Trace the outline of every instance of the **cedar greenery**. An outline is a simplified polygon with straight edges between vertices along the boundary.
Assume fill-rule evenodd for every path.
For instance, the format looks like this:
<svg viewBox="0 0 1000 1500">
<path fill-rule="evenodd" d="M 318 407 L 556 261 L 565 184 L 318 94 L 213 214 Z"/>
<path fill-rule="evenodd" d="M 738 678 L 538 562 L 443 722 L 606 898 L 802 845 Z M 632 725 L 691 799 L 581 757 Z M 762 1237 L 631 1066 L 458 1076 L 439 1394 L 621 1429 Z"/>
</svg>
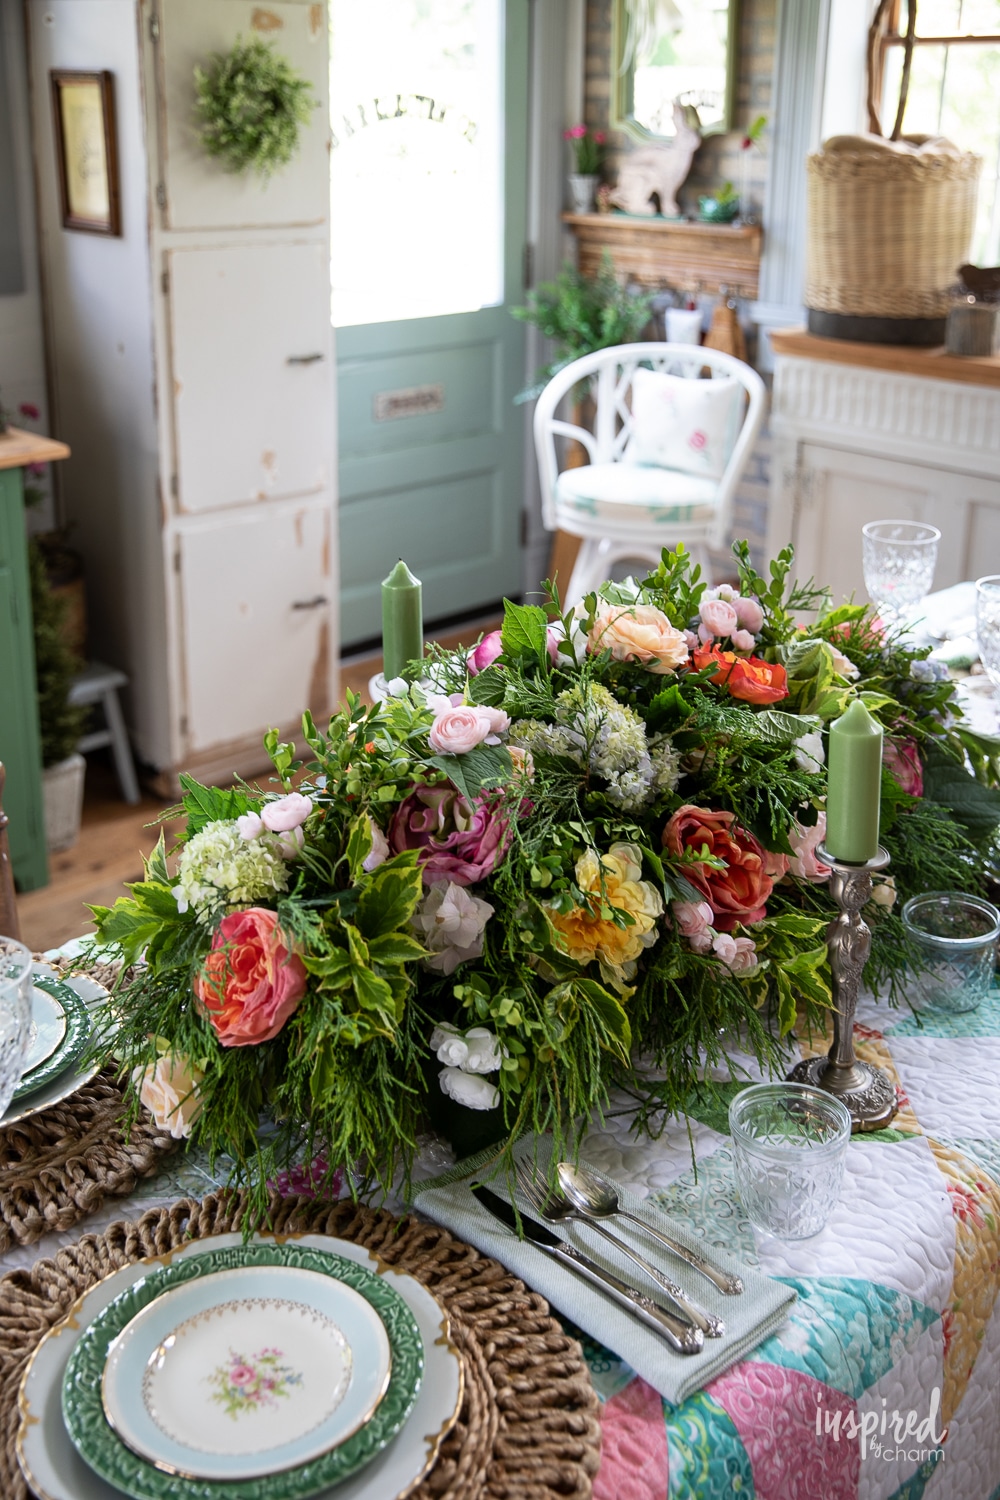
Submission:
<svg viewBox="0 0 1000 1500">
<path fill-rule="evenodd" d="M 203 147 L 208 155 L 219 160 L 226 170 L 235 173 L 255 172 L 265 179 L 292 159 L 297 149 L 301 131 L 316 107 L 311 84 L 297 73 L 287 59 L 276 53 L 272 46 L 255 37 L 245 42 L 240 36 L 227 54 L 215 54 L 206 69 L 196 67 L 197 117 Z"/>
</svg>

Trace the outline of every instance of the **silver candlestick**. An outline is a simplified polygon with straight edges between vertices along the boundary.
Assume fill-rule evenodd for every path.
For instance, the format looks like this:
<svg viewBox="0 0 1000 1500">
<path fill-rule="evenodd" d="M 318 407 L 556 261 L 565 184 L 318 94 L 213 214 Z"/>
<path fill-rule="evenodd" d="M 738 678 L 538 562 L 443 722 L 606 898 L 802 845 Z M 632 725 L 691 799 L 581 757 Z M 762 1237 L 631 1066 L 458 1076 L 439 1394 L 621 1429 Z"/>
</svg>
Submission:
<svg viewBox="0 0 1000 1500">
<path fill-rule="evenodd" d="M 848 863 L 833 857 L 822 843 L 815 852 L 818 860 L 831 868 L 830 889 L 840 911 L 827 930 L 833 997 L 833 1041 L 829 1053 L 803 1060 L 790 1071 L 788 1080 L 823 1088 L 841 1100 L 850 1111 L 854 1133 L 884 1129 L 894 1117 L 898 1108 L 893 1081 L 884 1070 L 857 1059 L 853 1047 L 853 1024 L 863 971 L 871 950 L 871 931 L 859 913 L 872 894 L 872 875 L 889 865 L 889 854 L 881 846 L 876 857 L 864 863 Z"/>
</svg>

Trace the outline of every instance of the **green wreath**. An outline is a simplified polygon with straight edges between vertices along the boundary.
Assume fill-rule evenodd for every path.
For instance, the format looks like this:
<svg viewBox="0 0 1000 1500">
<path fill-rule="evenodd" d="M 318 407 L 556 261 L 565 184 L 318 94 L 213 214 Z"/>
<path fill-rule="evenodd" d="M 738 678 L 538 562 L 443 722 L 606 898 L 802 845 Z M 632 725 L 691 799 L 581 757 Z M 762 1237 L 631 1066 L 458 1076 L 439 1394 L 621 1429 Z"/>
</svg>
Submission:
<svg viewBox="0 0 1000 1500">
<path fill-rule="evenodd" d="M 315 103 L 311 84 L 294 70 L 287 59 L 275 53 L 272 47 L 257 38 L 244 42 L 239 36 L 228 54 L 215 54 L 205 69 L 196 66 L 197 112 L 202 146 L 208 155 L 219 160 L 226 170 L 236 173 L 255 171 L 265 178 L 290 161 L 298 146 L 301 129 L 309 120 Z"/>
</svg>

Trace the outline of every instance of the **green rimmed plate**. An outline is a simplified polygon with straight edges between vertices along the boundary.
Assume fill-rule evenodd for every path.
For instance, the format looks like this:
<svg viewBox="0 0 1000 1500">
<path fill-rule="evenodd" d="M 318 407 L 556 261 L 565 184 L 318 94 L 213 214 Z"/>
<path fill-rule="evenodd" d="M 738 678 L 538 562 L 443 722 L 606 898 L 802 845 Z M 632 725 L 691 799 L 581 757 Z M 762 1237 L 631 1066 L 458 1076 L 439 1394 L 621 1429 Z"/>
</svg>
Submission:
<svg viewBox="0 0 1000 1500">
<path fill-rule="evenodd" d="M 92 1026 L 88 1008 L 83 999 L 68 985 L 47 975 L 36 972 L 33 977 L 34 990 L 61 1008 L 64 1020 L 62 1034 L 54 1048 L 35 1066 L 26 1071 L 12 1097 L 12 1103 L 25 1099 L 46 1086 L 61 1073 L 75 1063 L 87 1044 Z"/>
<path fill-rule="evenodd" d="M 62 1385 L 62 1408 L 66 1429 L 73 1445 L 96 1474 L 135 1500 L 232 1500 L 236 1492 L 231 1481 L 186 1478 L 162 1470 L 130 1450 L 107 1423 L 102 1398 L 102 1383 L 111 1346 L 134 1319 L 165 1293 L 201 1278 L 252 1267 L 290 1267 L 332 1277 L 360 1294 L 376 1311 L 387 1332 L 393 1362 L 386 1393 L 368 1422 L 337 1447 L 290 1469 L 238 1481 L 239 1500 L 305 1500 L 356 1472 L 381 1452 L 403 1427 L 419 1395 L 424 1363 L 423 1343 L 417 1324 L 404 1299 L 381 1278 L 352 1261 L 294 1244 L 268 1245 L 255 1243 L 213 1250 L 184 1259 L 145 1277 L 115 1299 L 86 1330 L 69 1357 Z"/>
</svg>

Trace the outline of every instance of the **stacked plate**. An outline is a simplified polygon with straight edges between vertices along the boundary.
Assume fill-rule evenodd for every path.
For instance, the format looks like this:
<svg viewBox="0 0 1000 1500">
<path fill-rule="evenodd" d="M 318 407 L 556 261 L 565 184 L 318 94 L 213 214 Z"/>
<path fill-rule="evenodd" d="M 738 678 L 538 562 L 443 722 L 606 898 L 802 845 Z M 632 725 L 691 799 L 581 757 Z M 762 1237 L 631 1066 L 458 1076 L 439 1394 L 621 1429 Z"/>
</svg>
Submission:
<svg viewBox="0 0 1000 1500">
<path fill-rule="evenodd" d="M 447 1314 L 414 1277 L 384 1266 L 359 1245 L 319 1235 L 277 1241 L 231 1234 L 198 1241 L 160 1259 L 129 1265 L 92 1288 L 38 1346 L 22 1380 L 17 1452 L 26 1480 L 42 1500 L 111 1500 L 122 1493 L 138 1500 L 334 1500 L 399 1500 L 416 1486 L 460 1412 L 463 1382 L 461 1361 L 449 1338 Z"/>
<path fill-rule="evenodd" d="M 46 965 L 34 965 L 31 1033 L 22 1077 L 7 1110 L 0 1118 L 0 1129 L 63 1101 L 92 1079 L 98 1071 L 97 1063 L 82 1068 L 77 1064 L 91 1037 L 91 1009 L 97 1001 L 106 998 L 106 990 L 87 977 L 75 975 L 63 982 Z"/>
</svg>

